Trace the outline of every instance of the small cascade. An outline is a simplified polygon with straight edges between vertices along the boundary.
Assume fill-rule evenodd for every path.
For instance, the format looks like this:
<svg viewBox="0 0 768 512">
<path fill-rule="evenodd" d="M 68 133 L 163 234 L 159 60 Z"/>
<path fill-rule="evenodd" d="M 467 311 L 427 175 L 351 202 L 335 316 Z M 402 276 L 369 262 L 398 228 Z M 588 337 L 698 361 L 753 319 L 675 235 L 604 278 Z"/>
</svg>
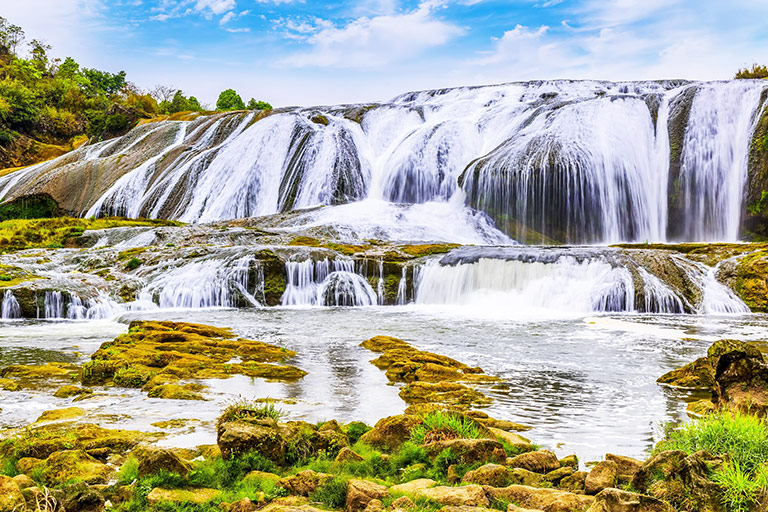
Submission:
<svg viewBox="0 0 768 512">
<path fill-rule="evenodd" d="M 62 292 L 58 291 L 46 291 L 44 297 L 44 307 L 43 311 L 45 319 L 60 319 L 65 318 L 64 312 L 65 310 L 65 306 Z"/>
<path fill-rule="evenodd" d="M 702 263 L 688 260 L 679 255 L 673 255 L 678 267 L 684 272 L 690 280 L 698 286 L 701 292 L 701 298 L 700 303 L 696 305 L 696 312 L 703 314 L 745 314 L 750 312 L 750 308 L 728 288 L 719 282 L 716 277 L 717 267 L 710 267 Z"/>
<path fill-rule="evenodd" d="M 166 269 L 152 280 L 148 286 L 141 290 L 138 297 L 140 303 L 155 302 L 162 308 L 191 308 L 236 307 L 240 305 L 260 306 L 260 302 L 250 290 L 249 275 L 254 263 L 252 255 L 231 259 L 208 259 Z M 259 288 L 263 296 L 263 281 Z"/>
<path fill-rule="evenodd" d="M 364 276 L 355 272 L 355 262 L 350 259 L 342 259 L 330 260 L 326 259 L 316 261 L 309 259 L 301 261 L 286 261 L 287 284 L 282 297 L 282 306 L 314 306 L 318 305 L 335 306 L 366 306 L 377 305 L 380 296 L 373 289 Z M 383 291 L 381 296 L 383 301 Z"/>
<path fill-rule="evenodd" d="M 417 284 L 416 304 L 451 305 L 461 305 L 488 311 L 496 311 L 503 314 L 524 315 L 529 313 L 556 312 L 570 314 L 586 314 L 594 312 L 634 311 L 634 288 L 631 275 L 625 268 L 616 268 L 605 262 L 594 260 L 579 260 L 570 256 L 560 256 L 551 261 L 529 261 L 483 258 L 470 262 L 444 266 L 435 261 L 424 266 Z"/>
<path fill-rule="evenodd" d="M 18 319 L 22 317 L 22 314 L 20 306 L 16 298 L 11 290 L 6 290 L 3 296 L 2 303 L 0 310 L 0 318 L 4 320 Z"/>
<path fill-rule="evenodd" d="M 366 279 L 359 275 L 348 271 L 333 271 L 319 286 L 319 303 L 325 306 L 373 306 L 377 304 L 377 301 L 383 301 L 383 295 L 379 298 Z"/>
<path fill-rule="evenodd" d="M 87 317 L 88 312 L 88 308 L 83 304 L 79 296 L 75 295 L 71 295 L 70 301 L 67 305 L 67 313 L 66 318 L 76 320 L 81 320 Z"/>
<path fill-rule="evenodd" d="M 683 302 L 680 297 L 658 278 L 641 267 L 638 269 L 644 284 L 644 299 L 643 312 L 648 313 L 665 313 L 678 314 L 686 312 Z"/>
<path fill-rule="evenodd" d="M 407 302 L 407 282 L 406 275 L 407 267 L 404 265 L 402 268 L 402 274 L 398 284 L 398 287 L 396 301 L 396 305 L 405 305 Z"/>
<path fill-rule="evenodd" d="M 384 270 L 384 263 L 383 258 L 379 260 L 378 268 L 379 272 L 376 292 L 377 298 L 377 302 L 380 306 L 385 304 L 385 293 Z"/>
</svg>

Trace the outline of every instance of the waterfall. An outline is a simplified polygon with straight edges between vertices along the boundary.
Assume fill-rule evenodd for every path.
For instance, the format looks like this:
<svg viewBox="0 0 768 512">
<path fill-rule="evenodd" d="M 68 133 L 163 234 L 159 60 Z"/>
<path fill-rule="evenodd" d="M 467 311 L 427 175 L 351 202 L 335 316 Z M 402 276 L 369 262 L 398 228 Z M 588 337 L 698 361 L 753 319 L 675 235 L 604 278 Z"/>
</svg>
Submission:
<svg viewBox="0 0 768 512">
<path fill-rule="evenodd" d="M 342 237 L 494 244 L 525 243 L 601 244 L 623 241 L 738 240 L 748 171 L 748 152 L 767 83 L 763 81 L 697 82 L 670 81 L 621 83 L 558 80 L 408 93 L 381 104 L 279 109 L 262 114 L 237 112 L 200 116 L 193 121 L 166 121 L 141 125 L 120 139 L 88 146 L 48 162 L 0 177 L 0 197 L 10 199 L 37 192 L 52 193 L 64 208 L 89 215 L 122 215 L 168 218 L 194 223 L 274 214 L 325 206 L 286 221 L 298 227 L 333 224 Z M 73 183 L 84 183 L 84 190 L 73 193 Z"/>
<path fill-rule="evenodd" d="M 548 312 L 579 314 L 599 312 L 634 311 L 634 287 L 630 273 L 625 268 L 615 268 L 605 262 L 590 260 L 579 261 L 571 256 L 561 256 L 552 261 L 524 261 L 486 258 L 482 257 L 473 262 L 444 265 L 434 261 L 424 267 L 416 293 L 416 303 L 424 305 L 460 305 L 482 310 L 518 315 Z"/>
<path fill-rule="evenodd" d="M 396 301 L 396 305 L 405 305 L 407 302 L 407 282 L 406 275 L 407 267 L 404 265 L 402 268 L 402 272 L 401 277 L 399 281 L 398 286 Z"/>
<path fill-rule="evenodd" d="M 21 318 L 22 314 L 20 306 L 16 298 L 11 290 L 6 290 L 3 296 L 2 305 L 0 309 L 0 316 L 3 320 L 16 319 Z"/>
<path fill-rule="evenodd" d="M 64 302 L 62 292 L 58 291 L 46 291 L 44 297 L 44 319 L 59 319 L 64 318 Z"/>
<path fill-rule="evenodd" d="M 191 308 L 236 307 L 243 301 L 250 306 L 261 306 L 254 294 L 250 292 L 249 273 L 255 261 L 252 255 L 228 259 L 209 259 L 166 268 L 153 270 L 151 283 L 139 292 L 137 301 L 145 303 L 155 302 L 162 308 Z M 262 295 L 264 283 L 260 283 Z"/>
<path fill-rule="evenodd" d="M 641 267 L 638 271 L 644 283 L 644 305 L 643 312 L 648 313 L 673 313 L 677 314 L 685 312 L 685 308 L 680 297 L 658 278 Z"/>
<path fill-rule="evenodd" d="M 680 186 L 683 204 L 682 239 L 690 241 L 738 240 L 747 173 L 749 149 L 755 122 L 755 112 L 759 105 L 761 90 L 750 83 L 736 81 L 731 83 L 704 85 L 697 91 L 692 104 L 683 147 Z"/>
<path fill-rule="evenodd" d="M 326 259 L 316 261 L 309 259 L 301 261 L 286 261 L 286 271 L 287 277 L 286 288 L 282 297 L 282 306 L 313 306 L 317 305 L 334 306 L 371 306 L 377 304 L 379 297 L 364 276 L 356 273 L 354 261 L 345 259 L 330 260 Z"/>
</svg>

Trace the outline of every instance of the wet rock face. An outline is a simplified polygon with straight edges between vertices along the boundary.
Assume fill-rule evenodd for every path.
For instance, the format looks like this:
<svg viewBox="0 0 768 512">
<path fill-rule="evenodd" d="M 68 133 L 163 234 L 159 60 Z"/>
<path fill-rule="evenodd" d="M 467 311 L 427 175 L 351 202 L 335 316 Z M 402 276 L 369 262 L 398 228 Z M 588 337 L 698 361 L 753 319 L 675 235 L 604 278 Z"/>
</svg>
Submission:
<svg viewBox="0 0 768 512">
<path fill-rule="evenodd" d="M 712 393 L 712 402 L 716 407 L 733 409 L 763 415 L 768 411 L 768 364 L 763 355 L 754 345 L 736 340 L 719 340 L 709 348 L 707 356 L 676 370 L 671 371 L 659 378 L 657 382 L 682 387 L 709 389 Z"/>
</svg>

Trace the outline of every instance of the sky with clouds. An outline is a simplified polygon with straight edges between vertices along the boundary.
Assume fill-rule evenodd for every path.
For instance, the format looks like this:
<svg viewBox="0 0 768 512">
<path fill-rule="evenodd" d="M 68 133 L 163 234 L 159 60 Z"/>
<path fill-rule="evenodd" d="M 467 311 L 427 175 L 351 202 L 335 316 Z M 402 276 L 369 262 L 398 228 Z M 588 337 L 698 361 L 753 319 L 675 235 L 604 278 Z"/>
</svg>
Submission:
<svg viewBox="0 0 768 512">
<path fill-rule="evenodd" d="M 768 62 L 768 0 L 196 0 L 0 0 L 0 15 L 25 28 L 28 38 L 40 38 L 52 45 L 55 57 L 71 56 L 84 65 L 112 71 L 126 70 L 129 79 L 147 90 L 156 84 L 171 85 L 212 104 L 222 89 L 233 87 L 244 97 L 266 100 L 277 106 L 326 104 L 386 100 L 406 91 L 525 80 L 554 78 L 625 80 L 676 78 L 709 80 L 731 78 L 737 68 L 756 62 Z"/>
</svg>

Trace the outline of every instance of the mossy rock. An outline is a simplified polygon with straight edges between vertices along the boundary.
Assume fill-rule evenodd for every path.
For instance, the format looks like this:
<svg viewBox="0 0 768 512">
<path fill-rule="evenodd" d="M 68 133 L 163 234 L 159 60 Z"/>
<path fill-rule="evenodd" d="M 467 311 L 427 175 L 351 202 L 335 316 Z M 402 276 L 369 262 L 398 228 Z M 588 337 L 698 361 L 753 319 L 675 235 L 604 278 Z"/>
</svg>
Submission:
<svg viewBox="0 0 768 512">
<path fill-rule="evenodd" d="M 75 407 L 66 408 L 46 411 L 37 419 L 35 423 L 54 422 L 75 419 L 83 416 L 86 412 L 81 408 Z"/>
<path fill-rule="evenodd" d="M 148 396 L 150 398 L 172 399 L 179 400 L 205 400 L 204 396 L 199 392 L 205 387 L 198 384 L 186 384 L 182 385 L 174 384 L 166 384 L 164 385 L 156 386 L 149 391 Z"/>
<path fill-rule="evenodd" d="M 19 467 L 24 469 L 24 473 L 38 474 L 45 481 L 51 485 L 58 486 L 66 483 L 83 482 L 90 484 L 102 484 L 108 481 L 114 470 L 95 459 L 82 450 L 65 450 L 52 453 L 47 459 L 40 461 L 33 459 L 23 459 L 18 462 Z"/>
</svg>

